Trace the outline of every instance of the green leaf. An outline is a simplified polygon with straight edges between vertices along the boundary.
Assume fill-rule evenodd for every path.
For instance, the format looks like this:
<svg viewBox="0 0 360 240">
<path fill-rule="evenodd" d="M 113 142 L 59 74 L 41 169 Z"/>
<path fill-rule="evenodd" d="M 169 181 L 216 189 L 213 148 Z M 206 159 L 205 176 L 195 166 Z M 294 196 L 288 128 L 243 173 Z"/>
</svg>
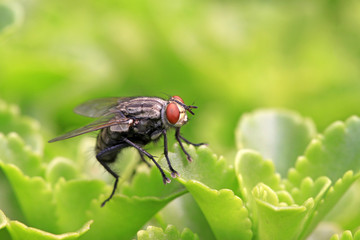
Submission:
<svg viewBox="0 0 360 240">
<path fill-rule="evenodd" d="M 35 152 L 39 154 L 43 151 L 43 141 L 41 136 L 39 132 L 40 126 L 38 122 L 30 118 L 21 115 L 18 107 L 14 105 L 6 104 L 4 101 L 0 100 L 0 133 L 8 134 L 12 132 L 16 132 L 22 138 L 26 145 L 29 145 Z M 0 7 L 1 9 L 1 2 Z"/>
<path fill-rule="evenodd" d="M 251 211 L 250 216 L 253 222 L 253 230 L 256 231 L 258 223 L 258 218 L 257 209 L 255 205 L 255 200 L 252 194 L 252 190 L 257 184 L 262 183 L 266 184 L 274 190 L 279 190 L 277 191 L 284 189 L 280 185 L 280 175 L 275 173 L 275 170 L 273 162 L 269 160 L 264 160 L 262 156 L 258 153 L 252 150 L 240 150 L 237 155 L 235 161 L 235 168 L 236 174 L 238 178 L 241 194 L 246 202 L 248 207 Z M 281 196 L 285 197 L 284 194 Z M 292 201 L 292 197 L 291 200 L 287 201 Z M 288 193 L 285 194 L 289 195 Z"/>
<path fill-rule="evenodd" d="M 209 224 L 201 210 L 191 194 L 186 194 L 169 203 L 155 218 L 160 222 L 160 226 L 164 228 L 169 224 L 173 224 L 179 229 L 188 228 L 197 233 L 200 239 L 214 240 L 216 239 L 213 233 Z"/>
<path fill-rule="evenodd" d="M 314 205 L 314 201 L 310 199 L 302 206 L 289 206 L 285 203 L 279 201 L 279 198 L 273 190 L 267 186 L 261 183 L 260 183 L 253 189 L 252 193 L 256 200 L 256 205 L 258 216 L 258 222 L 257 239 L 265 240 L 270 239 L 284 240 L 293 239 L 297 239 L 302 229 L 305 217 L 308 212 Z"/>
<path fill-rule="evenodd" d="M 286 110 L 258 110 L 252 113 L 243 115 L 239 122 L 236 132 L 236 138 L 238 149 L 252 149 L 260 152 L 262 156 L 267 159 L 271 159 L 274 163 L 277 171 L 282 176 L 286 176 L 288 169 L 293 166 L 298 156 L 302 154 L 312 138 L 317 133 L 313 122 L 309 119 L 301 117 L 300 115 L 294 112 Z"/>
<path fill-rule="evenodd" d="M 54 233 L 58 233 L 58 228 L 55 219 L 57 219 L 56 212 L 55 204 L 53 201 L 53 197 L 52 190 L 50 184 L 46 182 L 43 178 L 39 177 L 29 177 L 24 175 L 19 168 L 14 165 L 10 164 L 5 164 L 0 162 L 0 166 L 9 180 L 13 188 L 22 209 L 26 218 L 31 226 L 45 230 Z"/>
<path fill-rule="evenodd" d="M 329 195 L 327 195 L 331 190 L 330 185 L 331 187 L 331 182 L 329 178 L 325 177 L 319 177 L 315 182 L 309 177 L 306 178 L 301 182 L 300 189 L 295 188 L 291 191 L 293 198 L 294 196 L 295 203 L 305 205 L 310 199 L 313 200 L 313 207 L 309 210 L 305 219 L 304 220 L 304 224 L 300 234 L 300 239 L 301 239 L 308 235 L 316 226 L 322 217 L 320 211 L 321 213 L 322 204 L 324 204 L 324 200 Z"/>
<path fill-rule="evenodd" d="M 348 231 L 344 231 L 341 235 L 341 236 L 338 234 L 334 234 L 331 238 L 330 240 L 360 240 L 360 230 L 358 230 L 354 235 L 350 232 L 352 231 L 346 230 Z"/>
<path fill-rule="evenodd" d="M 311 220 L 308 224 L 302 235 L 303 237 L 307 236 L 314 230 L 316 226 L 330 211 L 337 203 L 339 200 L 350 187 L 359 177 L 359 175 L 355 176 L 354 176 L 352 171 L 347 171 L 349 172 L 346 172 L 342 178 L 341 178 L 332 186 L 330 188 L 322 198 L 318 207 L 316 210 L 316 212 Z"/>
<path fill-rule="evenodd" d="M 0 133 L 0 161 L 17 165 L 26 175 L 31 176 L 44 176 L 44 168 L 41 164 L 41 160 L 40 155 L 32 150 L 29 146 L 25 145 L 25 143 L 20 136 L 16 133 L 10 133 L 7 137 Z"/>
<path fill-rule="evenodd" d="M 120 189 L 120 192 L 125 195 L 131 197 L 135 196 L 142 197 L 147 197 L 154 196 L 162 198 L 166 197 L 177 192 L 185 192 L 186 190 L 182 185 L 175 181 L 168 184 L 163 184 L 162 177 L 159 171 L 154 165 L 150 170 L 148 166 L 143 166 L 146 168 L 140 167 L 138 169 L 136 175 L 130 184 L 123 184 Z"/>
<path fill-rule="evenodd" d="M 256 201 L 256 211 L 257 215 L 259 239 L 302 239 L 305 231 L 317 213 L 318 207 L 321 203 L 331 184 L 331 182 L 327 177 L 322 177 L 314 181 L 310 178 L 303 179 L 300 189 L 294 189 L 291 195 L 284 190 L 276 192 L 266 185 L 260 182 L 253 190 L 252 193 Z"/>
<path fill-rule="evenodd" d="M 170 160 L 174 169 L 178 171 L 181 176 L 176 179 L 185 186 L 194 198 L 203 213 L 216 237 L 222 239 L 230 239 L 235 236 L 239 236 L 245 239 L 250 239 L 252 234 L 251 229 L 251 222 L 248 217 L 248 212 L 240 198 L 234 194 L 234 191 L 238 192 L 238 186 L 234 170 L 233 168 L 227 165 L 225 159 L 217 157 L 208 147 L 204 146 L 196 148 L 191 145 L 184 144 L 186 149 L 192 157 L 193 161 L 189 163 L 179 147 L 176 143 L 175 148 L 175 153 L 169 153 Z M 159 162 L 161 166 L 167 169 L 167 165 L 166 161 L 163 157 Z M 223 189 L 219 191 L 213 189 Z M 232 220 L 226 220 L 227 218 Z"/>
<path fill-rule="evenodd" d="M 4 213 L 0 210 L 0 230 L 5 227 L 7 226 L 8 222 L 8 221 Z"/>
<path fill-rule="evenodd" d="M 105 198 L 110 194 L 112 188 L 108 188 L 108 192 L 99 199 L 92 202 L 89 213 L 89 218 L 94 220 L 92 227 L 87 236 L 93 239 L 129 239 L 136 235 L 137 231 L 159 211 L 171 201 L 185 193 L 185 191 L 179 183 L 175 182 L 169 187 L 163 185 L 160 174 L 156 168 L 152 168 L 149 172 L 140 172 L 135 175 L 132 185 L 127 187 L 125 186 L 123 190 L 123 194 L 116 194 L 105 206 L 101 208 L 100 205 Z M 142 192 L 148 185 L 152 188 Z"/>
<path fill-rule="evenodd" d="M 46 169 L 45 176 L 46 180 L 54 184 L 61 178 L 65 178 L 63 179 L 68 180 L 74 179 L 80 175 L 78 171 L 75 166 L 74 162 L 68 159 L 60 157 L 57 157 L 50 162 Z"/>
<path fill-rule="evenodd" d="M 231 166 L 230 168 L 223 157 L 217 157 L 207 146 L 195 147 L 191 145 L 184 144 L 185 148 L 191 156 L 193 161 L 189 163 L 178 144 L 175 144 L 175 153 L 169 152 L 169 157 L 173 168 L 181 175 L 177 179 L 183 183 L 190 180 L 196 180 L 214 189 L 221 189 L 225 188 L 233 190 L 234 192 L 238 192 L 238 185 L 234 170 Z M 167 163 L 164 157 L 159 160 L 160 165 L 169 172 Z"/>
<path fill-rule="evenodd" d="M 169 225 L 165 230 L 165 231 L 162 229 L 157 227 L 149 226 L 146 230 L 142 230 L 137 233 L 137 239 L 140 240 L 198 240 L 199 238 L 196 234 L 192 233 L 190 229 L 185 228 L 181 233 L 175 227 L 171 225 Z"/>
<path fill-rule="evenodd" d="M 354 184 L 353 183 L 347 192 L 343 195 L 339 201 L 326 217 L 325 221 L 332 222 L 336 223 L 341 229 L 352 229 L 350 230 L 356 229 L 359 225 L 360 211 L 353 211 L 360 206 L 360 180 L 357 180 Z"/>
<path fill-rule="evenodd" d="M 59 226 L 60 232 L 69 232 L 74 231 L 82 227 L 86 222 L 90 220 L 86 213 L 90 209 L 92 200 L 97 198 L 100 194 L 105 192 L 105 182 L 98 180 L 84 180 L 78 179 L 69 181 L 65 181 L 63 178 L 55 185 L 54 195 L 56 202 L 56 211 L 57 221 L 56 221 Z"/>
<path fill-rule="evenodd" d="M 200 207 L 217 239 L 252 239 L 251 222 L 248 216 L 248 211 L 245 207 L 242 200 L 238 196 L 234 195 L 234 192 L 228 189 L 214 190 L 199 182 L 194 180 L 190 180 L 185 183 L 186 187 L 192 195 Z"/>
<path fill-rule="evenodd" d="M 263 183 L 269 186 L 274 190 L 279 190 L 284 188 L 280 186 L 280 175 L 275 172 L 274 163 L 270 160 L 266 160 L 258 153 L 252 150 L 240 150 L 237 155 L 235 161 L 235 168 L 236 174 L 238 178 L 239 183 L 242 194 L 245 198 L 249 198 L 251 194 L 252 189 L 259 183 Z"/>
<path fill-rule="evenodd" d="M 314 198 L 315 202 L 319 203 L 323 198 L 327 192 L 331 185 L 331 180 L 324 176 L 319 178 L 314 182 L 310 177 L 304 178 L 300 185 L 300 188 L 296 188 L 296 187 L 291 190 L 291 195 L 293 198 L 295 203 L 300 205 L 307 201 L 310 198 Z"/>
<path fill-rule="evenodd" d="M 91 231 L 89 233 L 89 237 L 96 239 L 129 239 L 135 235 L 139 228 L 140 228 L 148 221 L 162 208 L 173 199 L 177 197 L 176 195 L 166 199 L 160 199 L 153 197 L 148 197 L 140 198 L 135 196 L 130 198 L 130 197 L 120 195 L 116 195 L 102 208 L 100 207 L 101 201 L 94 201 L 90 210 L 90 216 L 94 221 Z"/>
<path fill-rule="evenodd" d="M 297 160 L 295 168 L 290 171 L 288 178 L 294 185 L 298 185 L 302 179 L 308 176 L 315 179 L 321 176 L 328 176 L 332 182 L 336 182 L 340 178 L 349 170 L 352 170 L 355 174 L 359 172 L 360 168 L 360 142 L 360 119 L 354 116 L 350 118 L 344 123 L 340 122 L 336 122 L 326 129 L 323 136 L 319 136 L 311 142 L 306 151 L 304 157 L 301 157 Z"/>
<path fill-rule="evenodd" d="M 17 221 L 11 221 L 7 227 L 13 240 L 25 240 L 23 239 L 30 240 L 74 240 L 78 239 L 89 230 L 91 222 L 86 223 L 79 231 L 75 232 L 68 233 L 56 235 L 57 234 L 52 234 L 35 228 L 29 227 Z"/>
<path fill-rule="evenodd" d="M 325 131 L 324 136 L 319 136 L 311 142 L 303 157 L 299 157 L 296 164 L 295 169 L 290 169 L 288 177 L 287 188 L 295 187 L 299 187 L 300 183 L 308 176 L 314 179 L 323 176 L 328 176 L 335 185 L 332 186 L 319 206 L 316 214 L 303 237 L 307 236 L 314 229 L 317 224 L 330 210 L 339 200 L 355 180 L 359 178 L 360 162 L 360 137 L 360 121 L 358 117 L 350 117 L 345 123 L 339 122 L 334 123 Z"/>
</svg>

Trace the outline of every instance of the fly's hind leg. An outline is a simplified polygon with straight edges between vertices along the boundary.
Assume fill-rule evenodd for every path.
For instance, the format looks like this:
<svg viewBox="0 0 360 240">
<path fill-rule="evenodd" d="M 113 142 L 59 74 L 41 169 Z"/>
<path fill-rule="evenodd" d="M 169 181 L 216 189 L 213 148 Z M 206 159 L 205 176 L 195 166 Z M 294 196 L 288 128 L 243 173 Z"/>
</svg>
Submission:
<svg viewBox="0 0 360 240">
<path fill-rule="evenodd" d="M 153 156 L 138 145 L 129 140 L 130 139 L 124 138 L 123 141 L 127 143 L 129 145 L 133 147 L 143 154 L 145 155 L 152 160 L 155 165 L 156 165 L 160 172 L 162 176 L 164 184 L 169 183 L 172 181 L 167 177 L 166 176 L 162 168 L 161 167 L 156 161 Z"/>
<path fill-rule="evenodd" d="M 138 151 L 138 152 L 142 161 L 149 167 L 151 167 L 151 165 L 146 161 L 143 153 L 139 150 Z"/>
<path fill-rule="evenodd" d="M 180 132 L 180 128 L 177 128 L 176 130 L 175 137 L 179 144 L 182 150 L 185 154 L 187 156 L 187 160 L 190 162 L 192 162 L 192 159 L 190 155 L 185 149 L 181 141 L 182 140 L 188 144 L 195 146 L 208 145 L 205 143 L 193 143 L 186 139 L 182 136 L 181 136 Z"/>
<path fill-rule="evenodd" d="M 115 193 L 117 187 L 119 176 L 119 175 L 112 170 L 109 166 L 108 164 L 114 162 L 116 159 L 116 155 L 112 158 L 107 158 L 109 154 L 114 154 L 115 151 L 118 151 L 123 148 L 128 146 L 129 145 L 125 143 L 121 143 L 105 149 L 99 152 L 96 156 L 96 157 L 99 162 L 106 170 L 108 172 L 115 178 L 115 183 L 114 181 L 113 189 L 110 195 L 107 199 L 105 199 L 101 205 L 102 208 L 111 198 L 112 198 Z"/>
</svg>

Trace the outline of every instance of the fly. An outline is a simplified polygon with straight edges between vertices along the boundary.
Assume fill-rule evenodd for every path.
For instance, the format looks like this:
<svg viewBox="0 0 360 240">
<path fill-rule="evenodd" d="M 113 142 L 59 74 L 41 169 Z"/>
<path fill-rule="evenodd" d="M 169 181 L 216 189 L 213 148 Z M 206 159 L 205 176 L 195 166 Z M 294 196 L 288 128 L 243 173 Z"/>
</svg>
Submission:
<svg viewBox="0 0 360 240">
<path fill-rule="evenodd" d="M 169 183 L 171 180 L 167 177 L 159 164 L 155 161 L 154 156 L 142 148 L 152 141 L 158 140 L 162 135 L 164 138 L 164 154 L 171 173 L 171 177 L 175 177 L 179 175 L 177 171 L 173 169 L 168 156 L 167 131 L 173 128 L 175 129 L 175 137 L 178 142 L 188 161 L 193 161 L 190 155 L 184 148 L 182 141 L 195 146 L 203 145 L 205 143 L 200 143 L 196 144 L 189 141 L 180 134 L 180 128 L 188 122 L 186 111 L 194 115 L 192 110 L 198 107 L 191 105 L 186 105 L 182 99 L 178 96 L 174 96 L 167 100 L 156 97 L 136 97 L 114 98 L 107 98 L 92 100 L 78 106 L 74 110 L 77 114 L 97 119 L 93 122 L 81 128 L 77 129 L 55 138 L 49 141 L 49 143 L 58 141 L 70 138 L 90 132 L 101 130 L 98 134 L 95 148 L 96 158 L 99 162 L 115 179 L 112 191 L 110 195 L 101 205 L 102 206 L 112 198 L 117 187 L 119 175 L 110 168 L 109 164 L 114 162 L 119 152 L 126 147 L 133 147 L 139 152 L 141 159 L 145 161 L 144 155 L 151 159 L 159 170 L 162 176 L 164 184 Z"/>
</svg>

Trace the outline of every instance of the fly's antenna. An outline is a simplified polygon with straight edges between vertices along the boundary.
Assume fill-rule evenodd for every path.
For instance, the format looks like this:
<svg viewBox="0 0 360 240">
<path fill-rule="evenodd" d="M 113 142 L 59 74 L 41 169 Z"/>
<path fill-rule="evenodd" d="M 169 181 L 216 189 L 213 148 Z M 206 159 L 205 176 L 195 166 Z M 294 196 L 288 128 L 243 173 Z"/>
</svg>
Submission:
<svg viewBox="0 0 360 240">
<path fill-rule="evenodd" d="M 191 109 L 195 109 L 199 107 L 192 105 L 187 105 L 181 102 L 176 99 L 171 99 L 174 101 L 179 104 L 183 107 L 190 113 L 193 115 L 195 115 L 194 112 L 191 111 Z"/>
</svg>

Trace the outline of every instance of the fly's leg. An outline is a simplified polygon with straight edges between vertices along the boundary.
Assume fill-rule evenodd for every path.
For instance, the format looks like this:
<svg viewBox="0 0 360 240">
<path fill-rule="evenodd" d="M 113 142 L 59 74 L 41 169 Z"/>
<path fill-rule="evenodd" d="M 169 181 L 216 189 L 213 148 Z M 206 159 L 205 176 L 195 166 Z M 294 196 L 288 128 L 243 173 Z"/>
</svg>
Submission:
<svg viewBox="0 0 360 240">
<path fill-rule="evenodd" d="M 164 138 L 164 154 L 167 161 L 167 163 L 171 172 L 171 176 L 174 178 L 180 175 L 178 173 L 176 170 L 174 170 L 169 159 L 168 154 L 168 147 L 166 131 L 165 129 L 162 134 L 163 134 Z"/>
<path fill-rule="evenodd" d="M 182 140 L 186 142 L 188 144 L 195 145 L 193 146 L 198 146 L 205 145 L 205 143 L 201 143 L 195 144 L 189 141 L 180 135 L 180 128 L 176 128 L 176 130 L 175 137 L 177 141 L 178 141 L 181 148 L 187 157 L 187 160 L 190 162 L 192 162 L 192 159 L 190 155 L 185 149 L 181 141 Z"/>
<path fill-rule="evenodd" d="M 114 181 L 113 189 L 110 195 L 107 199 L 105 199 L 101 205 L 102 208 L 111 198 L 112 198 L 115 193 L 117 187 L 119 176 L 119 175 L 112 170 L 109 166 L 108 164 L 114 162 L 116 158 L 116 157 L 111 160 L 106 159 L 106 156 L 109 154 L 128 146 L 128 145 L 124 143 L 120 143 L 122 144 L 115 145 L 111 147 L 105 149 L 100 152 L 96 155 L 96 157 L 99 162 L 106 170 L 108 172 L 115 178 L 115 183 Z"/>
<path fill-rule="evenodd" d="M 172 181 L 168 178 L 166 176 L 163 170 L 159 164 L 156 161 L 152 155 L 139 146 L 128 139 L 127 138 L 123 138 L 123 141 L 127 143 L 129 145 L 135 148 L 143 154 L 145 155 L 152 160 L 159 170 L 162 176 L 164 184 L 169 183 Z"/>
<path fill-rule="evenodd" d="M 179 132 L 179 135 L 180 139 L 181 139 L 185 142 L 190 145 L 196 146 L 196 147 L 204 145 L 209 145 L 206 143 L 193 143 L 186 139 L 182 136 L 181 136 Z"/>
<path fill-rule="evenodd" d="M 144 155 L 139 149 L 138 152 L 142 161 L 146 163 L 145 164 L 149 167 L 151 167 L 151 165 L 145 160 Z"/>
<path fill-rule="evenodd" d="M 175 137 L 177 141 L 178 141 L 180 146 L 187 157 L 187 160 L 190 162 L 192 162 L 192 159 L 190 155 L 185 149 L 181 141 L 180 132 L 180 128 L 177 128 L 176 130 Z"/>
</svg>

